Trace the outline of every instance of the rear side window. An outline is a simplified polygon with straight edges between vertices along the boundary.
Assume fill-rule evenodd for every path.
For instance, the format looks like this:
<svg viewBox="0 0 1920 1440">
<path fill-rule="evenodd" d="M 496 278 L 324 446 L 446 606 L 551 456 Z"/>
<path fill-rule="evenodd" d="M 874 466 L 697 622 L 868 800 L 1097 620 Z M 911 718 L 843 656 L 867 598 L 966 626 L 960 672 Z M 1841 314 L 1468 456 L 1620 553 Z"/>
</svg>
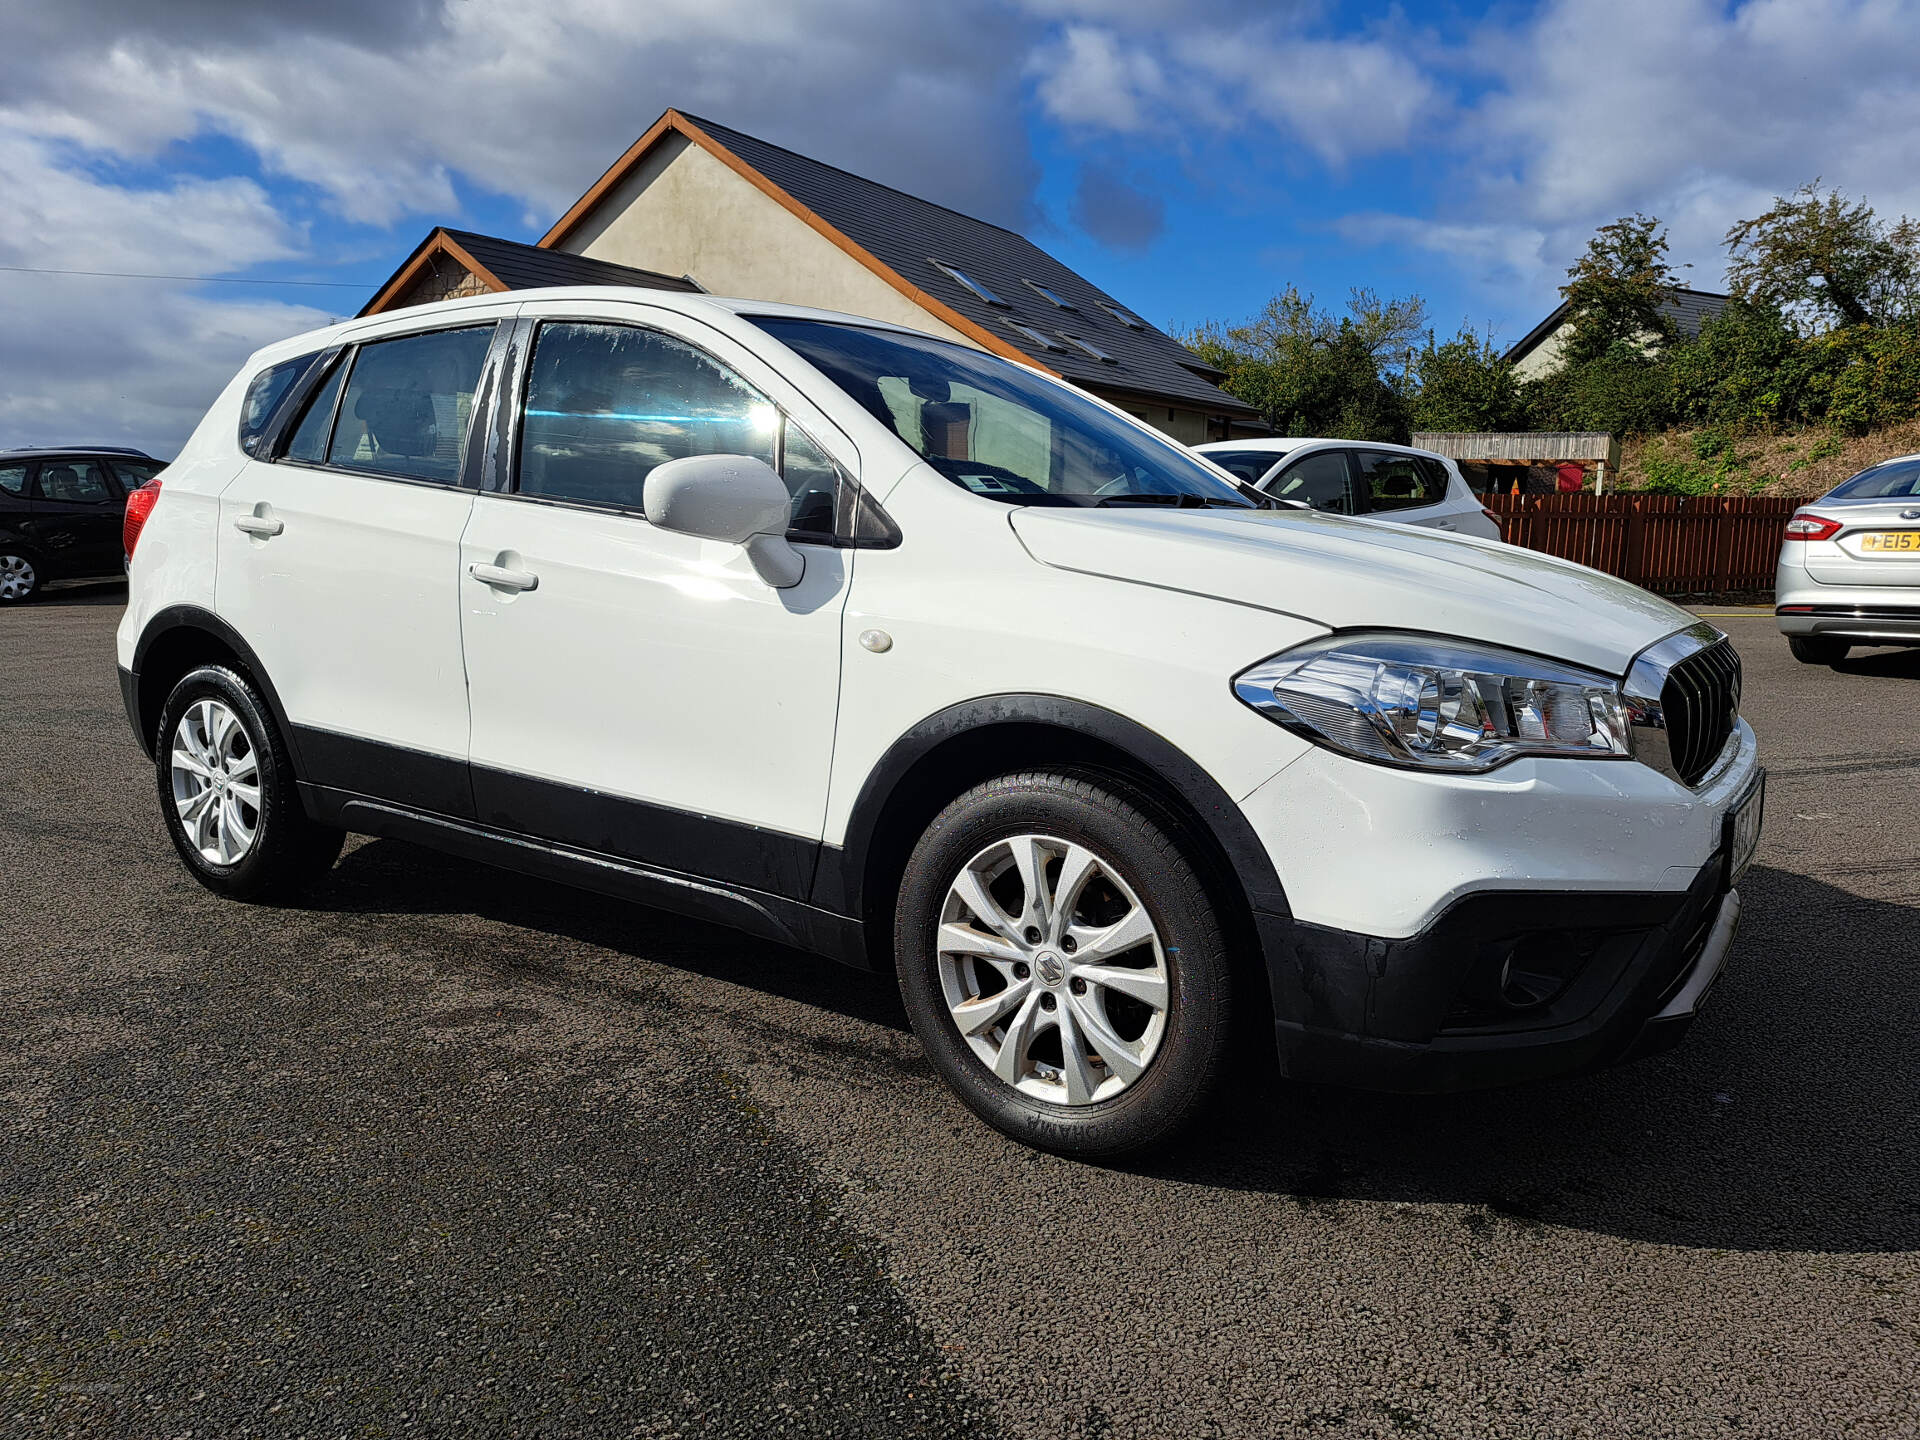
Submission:
<svg viewBox="0 0 1920 1440">
<path fill-rule="evenodd" d="M 23 464 L 0 466 L 0 491 L 17 496 L 24 494 L 26 484 L 28 467 Z"/>
<path fill-rule="evenodd" d="M 249 455 L 254 454 L 269 418 L 295 382 L 313 361 L 314 356 L 310 354 L 266 368 L 253 378 L 242 401 L 238 430 L 239 447 Z"/>
<path fill-rule="evenodd" d="M 488 325 L 375 341 L 362 346 L 355 355 L 326 457 L 332 466 L 445 484 L 458 482 L 475 393 L 495 326 Z"/>
<path fill-rule="evenodd" d="M 319 465 L 324 460 L 331 426 L 340 390 L 348 367 L 343 357 L 334 367 L 330 376 L 308 402 L 306 409 L 285 449 L 285 458 Z"/>
<path fill-rule="evenodd" d="M 582 323 L 542 324 L 530 365 L 517 487 L 524 494 L 643 510 L 643 486 L 653 467 L 673 459 L 702 454 L 748 455 L 773 465 L 779 414 L 770 401 L 713 358 L 676 339 L 637 327 Z"/>
<path fill-rule="evenodd" d="M 94 461 L 62 461 L 42 461 L 39 472 L 38 485 L 39 497 L 50 502 L 81 504 L 96 504 L 114 501 L 120 498 L 109 479 L 104 466 Z"/>
<path fill-rule="evenodd" d="M 1357 456 L 1370 511 L 1386 511 L 1438 504 L 1446 497 L 1445 468 L 1422 457 L 1388 452 L 1362 451 Z"/>
<path fill-rule="evenodd" d="M 1829 499 L 1901 499 L 1920 496 L 1920 460 L 1903 460 L 1876 465 L 1847 480 L 1830 492 Z"/>
<path fill-rule="evenodd" d="M 166 467 L 161 462 L 136 460 L 114 459 L 111 464 L 124 489 L 129 492 L 147 483 Z"/>
<path fill-rule="evenodd" d="M 1202 451 L 1203 458 L 1223 468 L 1246 483 L 1255 484 L 1284 459 L 1285 452 L 1272 450 L 1243 450 L 1239 451 Z"/>
<path fill-rule="evenodd" d="M 1353 488 L 1345 451 L 1331 450 L 1315 452 L 1304 457 L 1281 472 L 1266 489 L 1268 493 L 1282 499 L 1303 502 L 1315 509 L 1345 514 L 1355 513 Z"/>
</svg>

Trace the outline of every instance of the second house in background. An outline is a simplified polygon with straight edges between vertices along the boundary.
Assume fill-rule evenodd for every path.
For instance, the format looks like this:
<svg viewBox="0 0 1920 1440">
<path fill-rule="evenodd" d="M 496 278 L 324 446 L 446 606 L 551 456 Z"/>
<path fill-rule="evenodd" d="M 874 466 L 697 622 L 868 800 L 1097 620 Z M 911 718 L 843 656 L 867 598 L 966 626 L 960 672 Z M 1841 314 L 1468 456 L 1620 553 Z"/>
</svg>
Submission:
<svg viewBox="0 0 1920 1440">
<path fill-rule="evenodd" d="M 803 305 L 876 318 L 1023 362 L 1073 382 L 1188 445 L 1265 430 L 1256 410 L 1217 387 L 1226 375 L 1019 234 L 726 128 L 670 109 L 533 245 L 441 229 L 431 233 L 361 312 L 365 315 L 463 295 L 572 284 L 635 285 Z"/>
</svg>

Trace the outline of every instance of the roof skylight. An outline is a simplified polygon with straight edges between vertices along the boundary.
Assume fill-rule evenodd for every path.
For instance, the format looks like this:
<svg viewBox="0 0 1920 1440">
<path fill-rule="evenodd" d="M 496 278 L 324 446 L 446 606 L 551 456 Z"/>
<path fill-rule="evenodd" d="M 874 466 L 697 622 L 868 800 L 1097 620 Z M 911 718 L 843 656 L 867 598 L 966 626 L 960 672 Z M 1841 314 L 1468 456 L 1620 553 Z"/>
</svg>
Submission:
<svg viewBox="0 0 1920 1440">
<path fill-rule="evenodd" d="M 1108 301 L 1103 301 L 1102 305 L 1119 321 L 1130 328 L 1138 330 L 1147 328 L 1145 322 L 1139 317 L 1118 304 Z"/>
<path fill-rule="evenodd" d="M 1117 363 L 1114 357 L 1082 338 L 1061 332 L 1060 338 L 1075 348 L 1097 361 L 1108 363 Z"/>
<path fill-rule="evenodd" d="M 1038 295 L 1059 309 L 1072 311 L 1078 308 L 1074 305 L 1052 289 L 1029 279 L 1023 282 Z"/>
<path fill-rule="evenodd" d="M 948 277 L 978 298 L 991 305 L 1009 309 L 1008 304 L 983 284 L 958 268 L 930 257 L 928 262 Z"/>
<path fill-rule="evenodd" d="M 1049 351 L 1057 351 L 1063 348 L 1060 342 L 1034 327 L 1012 320 L 1007 320 L 1007 326 L 1037 348 Z"/>
</svg>

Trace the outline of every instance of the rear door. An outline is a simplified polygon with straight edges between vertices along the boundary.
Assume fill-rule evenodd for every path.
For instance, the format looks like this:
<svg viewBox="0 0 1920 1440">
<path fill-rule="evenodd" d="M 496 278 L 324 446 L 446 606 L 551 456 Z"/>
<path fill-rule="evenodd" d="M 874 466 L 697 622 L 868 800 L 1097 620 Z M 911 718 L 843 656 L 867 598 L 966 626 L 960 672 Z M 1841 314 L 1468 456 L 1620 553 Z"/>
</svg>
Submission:
<svg viewBox="0 0 1920 1440">
<path fill-rule="evenodd" d="M 1449 530 L 1457 530 L 1464 507 L 1450 495 L 1451 476 L 1444 463 L 1423 455 L 1361 448 L 1353 454 L 1367 514 L 1396 522 Z"/>
<path fill-rule="evenodd" d="M 103 461 L 82 457 L 63 457 L 39 461 L 26 530 L 51 570 L 62 576 L 78 577 L 120 574 L 123 495 Z"/>
<path fill-rule="evenodd" d="M 459 630 L 459 543 L 475 500 L 468 478 L 468 434 L 493 365 L 496 324 L 489 320 L 373 339 L 339 355 L 286 439 L 253 458 L 222 494 L 216 591 L 218 610 L 253 647 L 284 703 L 310 781 L 458 817 L 472 814 L 466 763 L 467 699 Z"/>
</svg>

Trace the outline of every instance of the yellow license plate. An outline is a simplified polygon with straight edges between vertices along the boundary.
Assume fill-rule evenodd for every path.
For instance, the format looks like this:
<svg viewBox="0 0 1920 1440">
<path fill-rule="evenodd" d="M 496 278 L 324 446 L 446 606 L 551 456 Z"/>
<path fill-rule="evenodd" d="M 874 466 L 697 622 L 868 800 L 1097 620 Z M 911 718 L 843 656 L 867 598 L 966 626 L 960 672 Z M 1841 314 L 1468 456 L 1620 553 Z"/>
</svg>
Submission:
<svg viewBox="0 0 1920 1440">
<path fill-rule="evenodd" d="M 1920 530 L 1866 533 L 1861 539 L 1862 552 L 1901 552 L 1920 553 Z"/>
</svg>

